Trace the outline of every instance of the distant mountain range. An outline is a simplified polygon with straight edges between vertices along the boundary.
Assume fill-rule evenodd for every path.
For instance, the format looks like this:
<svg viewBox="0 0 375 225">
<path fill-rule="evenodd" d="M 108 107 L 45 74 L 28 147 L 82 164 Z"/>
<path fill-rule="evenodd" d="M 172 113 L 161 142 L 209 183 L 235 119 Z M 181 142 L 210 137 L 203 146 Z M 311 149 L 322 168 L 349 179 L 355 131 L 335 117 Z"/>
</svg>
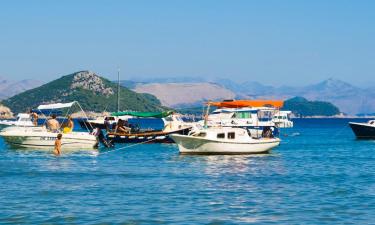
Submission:
<svg viewBox="0 0 375 225">
<path fill-rule="evenodd" d="M 339 107 L 341 111 L 349 115 L 364 114 L 370 114 L 375 112 L 375 88 L 360 88 L 340 80 L 330 78 L 319 83 L 300 87 L 288 86 L 284 86 L 276 87 L 251 81 L 247 81 L 242 83 L 237 83 L 227 79 L 220 79 L 212 81 L 205 81 L 204 79 L 194 78 L 190 83 L 187 78 L 181 79 L 165 79 L 133 81 L 122 81 L 122 84 L 130 87 L 137 92 L 142 93 L 149 93 L 154 95 L 160 99 L 164 104 L 171 107 L 192 106 L 200 104 L 204 98 L 209 100 L 237 98 L 238 99 L 289 99 L 298 96 L 315 101 L 325 101 L 330 102 Z M 166 95 L 168 92 L 173 94 Z"/>
<path fill-rule="evenodd" d="M 11 80 L 6 78 L 0 77 L 0 100 L 5 99 L 22 92 L 39 86 L 43 84 L 43 82 L 37 80 L 29 79 L 17 81 Z"/>
<path fill-rule="evenodd" d="M 164 106 L 176 108 L 201 107 L 202 103 L 208 100 L 239 99 L 288 99 L 298 96 L 314 101 L 322 101 L 331 102 L 343 112 L 349 115 L 369 115 L 375 113 L 375 88 L 360 88 L 343 81 L 335 79 L 328 79 L 318 83 L 301 87 L 287 86 L 277 87 L 247 80 L 241 84 L 228 79 L 207 80 L 203 78 L 178 77 L 177 78 L 136 79 L 129 81 L 121 81 L 121 85 L 128 88 L 122 88 L 122 104 L 126 109 L 142 111 L 161 110 Z M 42 82 L 35 80 L 12 81 L 8 79 L 0 78 L 0 99 L 3 99 L 2 103 L 8 106 L 16 112 L 22 111 L 29 107 L 33 107 L 40 103 L 55 101 L 68 101 L 77 99 L 83 101 L 86 109 L 96 111 L 103 111 L 107 105 L 107 111 L 115 111 L 115 92 L 116 84 L 90 71 L 80 71 L 60 78 L 41 86 Z M 102 91 L 108 90 L 107 95 L 95 90 L 100 87 L 105 87 Z M 83 77 L 79 82 L 74 78 Z M 132 91 L 145 94 L 137 94 Z"/>
<path fill-rule="evenodd" d="M 107 111 L 111 112 L 116 111 L 116 98 L 117 85 L 91 71 L 79 71 L 62 77 L 36 88 L 28 90 L 2 101 L 1 103 L 9 108 L 14 112 L 23 112 L 30 108 L 34 108 L 41 104 L 46 104 L 60 102 L 64 102 L 79 101 L 84 110 L 98 112 Z M 120 110 L 149 111 L 160 111 L 165 109 L 157 98 L 149 94 L 139 94 L 121 86 L 120 93 Z"/>
</svg>

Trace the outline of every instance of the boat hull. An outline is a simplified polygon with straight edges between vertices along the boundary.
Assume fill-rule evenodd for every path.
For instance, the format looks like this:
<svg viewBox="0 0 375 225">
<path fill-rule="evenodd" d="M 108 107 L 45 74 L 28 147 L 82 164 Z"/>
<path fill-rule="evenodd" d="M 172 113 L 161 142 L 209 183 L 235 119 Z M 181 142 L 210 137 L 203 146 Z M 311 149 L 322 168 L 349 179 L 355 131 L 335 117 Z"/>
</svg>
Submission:
<svg viewBox="0 0 375 225">
<path fill-rule="evenodd" d="M 357 139 L 375 139 L 375 126 L 364 123 L 358 123 L 350 122 L 349 125 L 351 128 Z"/>
<path fill-rule="evenodd" d="M 171 138 L 177 143 L 179 150 L 180 154 L 256 154 L 267 153 L 273 148 L 280 144 L 280 139 L 276 138 L 255 140 L 255 141 L 251 143 L 249 142 L 243 143 L 227 142 L 223 141 L 209 140 L 197 137 L 188 136 L 180 135 L 171 135 Z"/>
<path fill-rule="evenodd" d="M 191 129 L 192 128 L 186 128 L 178 130 L 169 132 L 158 131 L 144 132 L 127 134 L 111 133 L 107 134 L 107 139 L 113 143 L 174 143 L 173 139 L 169 138 L 171 134 L 184 134 L 184 135 L 188 134 Z"/>
</svg>

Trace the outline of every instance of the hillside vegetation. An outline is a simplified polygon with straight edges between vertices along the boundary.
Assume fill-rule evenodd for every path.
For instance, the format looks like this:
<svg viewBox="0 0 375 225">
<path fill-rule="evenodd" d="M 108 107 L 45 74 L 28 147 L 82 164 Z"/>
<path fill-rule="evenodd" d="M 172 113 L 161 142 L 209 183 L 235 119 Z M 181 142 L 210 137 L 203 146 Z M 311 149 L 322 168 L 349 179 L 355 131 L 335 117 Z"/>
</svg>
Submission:
<svg viewBox="0 0 375 225">
<path fill-rule="evenodd" d="M 84 110 L 97 112 L 108 111 L 117 111 L 116 107 L 117 85 L 106 79 L 90 71 L 82 71 L 67 75 L 36 88 L 23 92 L 1 102 L 13 110 L 13 112 L 22 112 L 28 109 L 37 107 L 38 105 L 52 103 L 78 101 L 82 106 Z M 160 101 L 154 96 L 149 94 L 139 94 L 121 86 L 120 91 L 120 110 L 149 111 L 160 111 L 164 109 L 161 105 Z"/>
<path fill-rule="evenodd" d="M 340 110 L 334 105 L 332 103 L 320 101 L 309 101 L 306 99 L 302 97 L 295 97 L 285 101 L 284 104 L 283 110 L 289 110 L 291 111 L 297 116 L 303 117 L 308 116 L 332 116 L 336 115 L 340 113 Z"/>
</svg>

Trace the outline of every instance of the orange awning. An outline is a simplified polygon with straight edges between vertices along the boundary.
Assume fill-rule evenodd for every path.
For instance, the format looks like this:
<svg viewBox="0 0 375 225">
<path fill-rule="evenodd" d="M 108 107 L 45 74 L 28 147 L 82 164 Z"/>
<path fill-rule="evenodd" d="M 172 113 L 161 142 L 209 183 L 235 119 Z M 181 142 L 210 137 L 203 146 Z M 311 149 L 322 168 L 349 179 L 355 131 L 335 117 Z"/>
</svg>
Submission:
<svg viewBox="0 0 375 225">
<path fill-rule="evenodd" d="M 279 100 L 233 100 L 233 101 L 213 102 L 208 102 L 207 104 L 221 108 L 233 108 L 252 107 L 267 107 L 282 108 L 283 106 L 283 102 L 285 101 Z"/>
</svg>

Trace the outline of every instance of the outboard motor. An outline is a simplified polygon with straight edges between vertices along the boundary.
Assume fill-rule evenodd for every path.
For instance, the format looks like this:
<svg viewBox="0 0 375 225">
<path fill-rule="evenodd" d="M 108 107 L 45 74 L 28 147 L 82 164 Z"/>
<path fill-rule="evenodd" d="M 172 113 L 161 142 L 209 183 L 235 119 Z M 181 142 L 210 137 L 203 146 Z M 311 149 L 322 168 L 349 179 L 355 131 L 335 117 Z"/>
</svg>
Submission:
<svg viewBox="0 0 375 225">
<path fill-rule="evenodd" d="M 97 126 L 97 129 L 96 127 L 92 133 L 94 135 L 97 137 L 98 137 L 99 142 L 103 144 L 105 147 L 110 148 L 114 147 L 114 144 L 110 141 L 108 141 L 103 133 L 103 131 L 99 128 Z"/>
</svg>

